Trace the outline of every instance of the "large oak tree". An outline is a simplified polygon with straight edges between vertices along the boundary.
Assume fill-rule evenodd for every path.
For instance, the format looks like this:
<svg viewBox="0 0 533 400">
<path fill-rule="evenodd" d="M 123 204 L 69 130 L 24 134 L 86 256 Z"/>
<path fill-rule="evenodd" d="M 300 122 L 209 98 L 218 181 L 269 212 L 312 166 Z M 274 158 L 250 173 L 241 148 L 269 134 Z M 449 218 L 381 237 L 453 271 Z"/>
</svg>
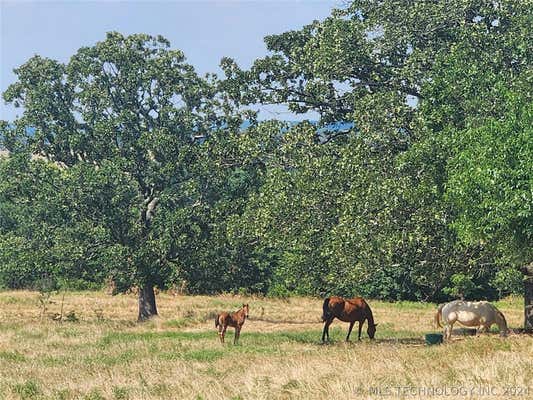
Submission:
<svg viewBox="0 0 533 400">
<path fill-rule="evenodd" d="M 204 226 L 202 217 L 206 210 L 206 189 L 200 187 L 207 173 L 202 157 L 206 154 L 201 145 L 210 134 L 239 127 L 239 119 L 233 116 L 231 104 L 217 91 L 217 79 L 213 76 L 199 77 L 180 51 L 171 49 L 167 39 L 141 34 L 126 36 L 109 32 L 105 40 L 93 46 L 81 48 L 66 64 L 36 55 L 14 71 L 19 79 L 4 92 L 5 101 L 23 107 L 23 115 L 12 123 L 2 125 L 3 144 L 19 159 L 23 154 L 41 157 L 55 165 L 59 181 L 48 197 L 29 196 L 12 185 L 11 200 L 20 200 L 26 195 L 28 202 L 49 201 L 51 211 L 64 213 L 63 224 L 58 230 L 71 233 L 65 242 L 86 249 L 82 254 L 95 256 L 112 277 L 119 290 L 124 290 L 133 285 L 139 285 L 139 321 L 157 314 L 154 286 L 165 287 L 190 251 L 198 251 L 195 237 L 201 236 Z M 37 177 L 41 169 L 35 167 L 35 161 L 22 162 L 18 174 L 28 176 L 27 182 L 38 182 L 40 187 L 50 189 L 53 182 Z M 16 180 L 16 174 L 12 172 L 6 175 Z"/>
</svg>

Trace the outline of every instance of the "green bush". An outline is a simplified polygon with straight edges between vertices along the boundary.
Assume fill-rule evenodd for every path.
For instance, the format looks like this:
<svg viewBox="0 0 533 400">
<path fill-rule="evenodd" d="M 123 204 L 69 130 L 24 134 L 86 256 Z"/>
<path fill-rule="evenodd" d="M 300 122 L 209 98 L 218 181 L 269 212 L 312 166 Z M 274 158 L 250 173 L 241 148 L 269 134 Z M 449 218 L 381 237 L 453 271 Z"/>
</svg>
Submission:
<svg viewBox="0 0 533 400">
<path fill-rule="evenodd" d="M 522 295 L 523 291 L 523 274 L 515 268 L 510 267 L 498 271 L 494 277 L 491 281 L 491 285 L 498 291 L 500 297 L 511 294 L 516 295 Z"/>
<path fill-rule="evenodd" d="M 476 285 L 473 280 L 472 276 L 461 273 L 456 273 L 451 276 L 450 282 L 450 286 L 446 287 L 443 291 L 447 294 L 453 297 L 462 298 L 470 298 L 473 293 L 478 289 Z"/>
</svg>

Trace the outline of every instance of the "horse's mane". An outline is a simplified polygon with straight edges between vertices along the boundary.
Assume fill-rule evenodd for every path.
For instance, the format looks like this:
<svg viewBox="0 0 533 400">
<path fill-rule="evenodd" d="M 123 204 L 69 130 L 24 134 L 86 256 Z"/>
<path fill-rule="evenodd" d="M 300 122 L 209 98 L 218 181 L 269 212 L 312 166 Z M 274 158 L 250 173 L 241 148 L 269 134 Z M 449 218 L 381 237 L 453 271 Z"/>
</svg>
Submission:
<svg viewBox="0 0 533 400">
<path fill-rule="evenodd" d="M 373 325 L 374 323 L 373 315 L 372 311 L 370 307 L 366 301 L 365 301 L 367 312 L 367 317 L 368 323 Z"/>
</svg>

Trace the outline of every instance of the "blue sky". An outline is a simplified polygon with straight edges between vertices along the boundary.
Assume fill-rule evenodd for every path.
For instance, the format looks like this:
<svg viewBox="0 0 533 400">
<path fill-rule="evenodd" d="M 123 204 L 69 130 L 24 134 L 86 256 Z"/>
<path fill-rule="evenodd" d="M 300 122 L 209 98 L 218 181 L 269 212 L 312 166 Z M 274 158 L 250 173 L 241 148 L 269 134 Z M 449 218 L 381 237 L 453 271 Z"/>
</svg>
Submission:
<svg viewBox="0 0 533 400">
<path fill-rule="evenodd" d="M 2 93 L 16 78 L 12 70 L 35 54 L 65 62 L 81 47 L 91 45 L 105 38 L 105 32 L 114 30 L 126 34 L 139 33 L 160 34 L 170 40 L 172 47 L 184 50 L 188 60 L 199 73 L 219 72 L 218 63 L 223 56 L 233 57 L 241 66 L 249 67 L 253 60 L 266 54 L 263 36 L 299 28 L 315 19 L 322 19 L 329 15 L 332 8 L 342 5 L 342 0 L 230 1 L 177 1 L 81 1 L 77 0 L 61 1 L 38 1 L 0 0 L 0 88 Z M 264 108 L 261 114 L 263 118 L 296 119 L 292 115 L 284 113 L 279 107 Z M 5 105 L 2 98 L 0 108 L 0 119 L 13 120 L 21 111 Z"/>
</svg>

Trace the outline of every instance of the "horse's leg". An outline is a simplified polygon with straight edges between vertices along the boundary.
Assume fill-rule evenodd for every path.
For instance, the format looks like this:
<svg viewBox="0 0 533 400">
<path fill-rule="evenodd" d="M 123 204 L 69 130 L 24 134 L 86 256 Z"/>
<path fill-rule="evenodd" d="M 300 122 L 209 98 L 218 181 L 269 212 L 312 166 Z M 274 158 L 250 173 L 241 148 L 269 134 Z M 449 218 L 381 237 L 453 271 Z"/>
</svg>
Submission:
<svg viewBox="0 0 533 400">
<path fill-rule="evenodd" d="M 224 343 L 225 341 L 225 334 L 227 329 L 227 325 L 224 325 L 223 330 L 222 328 L 221 338 L 221 342 Z"/>
<path fill-rule="evenodd" d="M 450 340 L 453 328 L 453 323 L 450 323 L 446 325 L 445 330 L 445 336 L 446 340 Z"/>
<path fill-rule="evenodd" d="M 450 340 L 452 332 L 453 328 L 453 324 L 457 321 L 458 318 L 456 313 L 455 312 L 451 312 L 444 318 L 445 326 L 445 332 L 444 330 L 446 340 Z"/>
<path fill-rule="evenodd" d="M 481 333 L 485 333 L 489 331 L 490 329 L 490 325 L 486 324 L 483 324 L 480 329 L 479 331 L 480 335 Z"/>
<path fill-rule="evenodd" d="M 235 334 L 234 341 L 234 345 L 236 345 L 238 341 L 240 334 L 240 327 L 237 325 L 235 328 Z"/>
<path fill-rule="evenodd" d="M 336 317 L 332 317 L 328 322 L 326 331 L 327 337 L 328 342 L 330 340 L 329 329 L 330 326 L 335 318 Z"/>
<path fill-rule="evenodd" d="M 353 327 L 355 322 L 356 321 L 354 321 L 350 322 L 350 323 L 346 339 L 346 342 L 349 342 L 349 338 Z"/>
<path fill-rule="evenodd" d="M 327 335 L 327 339 L 329 342 L 329 325 L 332 323 L 333 319 L 329 319 L 325 321 L 322 338 L 322 342 L 326 342 L 325 341 Z"/>
<path fill-rule="evenodd" d="M 326 334 L 328 323 L 327 319 L 324 323 L 324 325 L 322 337 L 322 342 L 326 342 L 325 341 Z"/>
<path fill-rule="evenodd" d="M 359 322 L 358 329 L 358 339 L 360 342 L 361 338 L 361 335 L 363 322 L 361 321 L 357 321 Z"/>
<path fill-rule="evenodd" d="M 221 323 L 218 327 L 218 332 L 219 338 L 221 343 L 223 343 L 223 338 L 222 333 L 223 327 Z"/>
</svg>

